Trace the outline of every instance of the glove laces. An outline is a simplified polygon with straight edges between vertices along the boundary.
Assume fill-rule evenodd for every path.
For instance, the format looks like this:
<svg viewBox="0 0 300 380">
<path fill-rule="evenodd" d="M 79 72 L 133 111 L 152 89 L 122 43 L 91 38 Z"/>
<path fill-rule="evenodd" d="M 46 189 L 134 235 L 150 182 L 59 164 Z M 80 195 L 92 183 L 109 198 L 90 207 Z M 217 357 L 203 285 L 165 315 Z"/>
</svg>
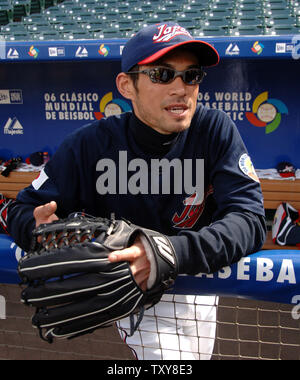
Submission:
<svg viewBox="0 0 300 380">
<path fill-rule="evenodd" d="M 130 314 L 130 334 L 127 334 L 128 338 L 129 337 L 133 336 L 135 332 L 138 328 L 144 316 L 144 313 L 145 309 L 146 308 L 142 307 L 139 309 L 139 313 L 137 315 L 137 319 L 135 323 L 135 314 Z"/>
</svg>

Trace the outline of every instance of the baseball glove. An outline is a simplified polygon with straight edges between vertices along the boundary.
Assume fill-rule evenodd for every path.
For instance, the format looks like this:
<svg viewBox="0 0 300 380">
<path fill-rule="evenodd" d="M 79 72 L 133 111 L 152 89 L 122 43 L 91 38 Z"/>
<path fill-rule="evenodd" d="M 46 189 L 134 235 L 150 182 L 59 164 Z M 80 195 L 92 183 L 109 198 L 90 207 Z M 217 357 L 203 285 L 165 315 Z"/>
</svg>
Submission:
<svg viewBox="0 0 300 380">
<path fill-rule="evenodd" d="M 27 285 L 21 293 L 21 301 L 36 308 L 36 311 L 32 318 L 32 324 L 39 329 L 41 338 L 51 343 L 54 338 L 70 338 L 92 332 L 96 329 L 109 326 L 115 321 L 131 315 L 132 330 L 133 334 L 142 318 L 144 310 L 156 304 L 160 299 L 163 293 L 173 285 L 178 272 L 177 258 L 173 246 L 167 237 L 155 231 L 142 228 L 124 220 L 98 218 L 76 214 L 71 217 L 59 220 L 49 224 L 43 224 L 34 230 L 32 248 L 29 253 L 19 261 L 18 272 L 23 284 Z M 142 236 L 151 252 L 156 268 L 156 276 L 153 287 L 146 291 L 142 291 L 135 281 L 128 262 L 110 263 L 108 257 L 110 252 L 132 246 L 137 236 Z M 136 315 L 137 322 L 132 316 Z"/>
</svg>

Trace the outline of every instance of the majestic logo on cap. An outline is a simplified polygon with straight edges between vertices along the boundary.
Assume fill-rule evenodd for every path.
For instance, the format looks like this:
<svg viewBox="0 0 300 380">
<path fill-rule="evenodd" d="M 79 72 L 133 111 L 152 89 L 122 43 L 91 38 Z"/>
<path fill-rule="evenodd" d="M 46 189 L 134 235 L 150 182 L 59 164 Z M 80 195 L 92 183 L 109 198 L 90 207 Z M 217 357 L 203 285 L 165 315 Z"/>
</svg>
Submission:
<svg viewBox="0 0 300 380">
<path fill-rule="evenodd" d="M 162 42 L 167 42 L 171 40 L 173 38 L 179 35 L 185 35 L 191 38 L 193 38 L 192 37 L 188 31 L 182 27 L 178 25 L 173 26 L 169 26 L 166 24 L 158 26 L 158 34 L 153 35 L 153 40 L 155 43 Z"/>
</svg>

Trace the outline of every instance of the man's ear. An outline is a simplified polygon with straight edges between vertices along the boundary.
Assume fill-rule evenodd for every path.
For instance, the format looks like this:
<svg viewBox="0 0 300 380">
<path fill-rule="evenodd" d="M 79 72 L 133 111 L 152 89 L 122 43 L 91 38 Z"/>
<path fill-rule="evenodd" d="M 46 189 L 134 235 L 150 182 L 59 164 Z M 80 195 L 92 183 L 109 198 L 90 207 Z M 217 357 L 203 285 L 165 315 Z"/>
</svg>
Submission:
<svg viewBox="0 0 300 380">
<path fill-rule="evenodd" d="M 116 85 L 118 90 L 123 97 L 127 99 L 132 100 L 134 96 L 135 92 L 135 89 L 132 80 L 129 76 L 130 75 L 123 73 L 125 72 L 122 72 L 118 74 L 116 78 Z"/>
</svg>

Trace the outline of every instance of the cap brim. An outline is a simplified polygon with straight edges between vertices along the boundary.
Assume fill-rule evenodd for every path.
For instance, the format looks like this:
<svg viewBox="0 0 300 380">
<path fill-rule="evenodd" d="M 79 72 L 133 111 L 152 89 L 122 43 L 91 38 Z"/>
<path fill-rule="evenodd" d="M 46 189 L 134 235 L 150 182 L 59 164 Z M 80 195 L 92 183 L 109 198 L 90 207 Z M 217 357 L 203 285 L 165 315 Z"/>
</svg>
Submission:
<svg viewBox="0 0 300 380">
<path fill-rule="evenodd" d="M 293 172 L 288 172 L 284 173 L 279 173 L 280 176 L 284 178 L 286 178 L 295 177 L 295 173 Z"/>
<path fill-rule="evenodd" d="M 204 41 L 196 40 L 189 40 L 191 41 L 186 41 L 164 48 L 160 50 L 154 54 L 138 62 L 139 65 L 147 64 L 152 63 L 160 58 L 169 52 L 179 47 L 186 46 L 195 53 L 199 60 L 200 65 L 208 67 L 209 66 L 214 66 L 218 64 L 220 59 L 219 55 L 217 51 L 213 46 L 208 43 Z"/>
</svg>

